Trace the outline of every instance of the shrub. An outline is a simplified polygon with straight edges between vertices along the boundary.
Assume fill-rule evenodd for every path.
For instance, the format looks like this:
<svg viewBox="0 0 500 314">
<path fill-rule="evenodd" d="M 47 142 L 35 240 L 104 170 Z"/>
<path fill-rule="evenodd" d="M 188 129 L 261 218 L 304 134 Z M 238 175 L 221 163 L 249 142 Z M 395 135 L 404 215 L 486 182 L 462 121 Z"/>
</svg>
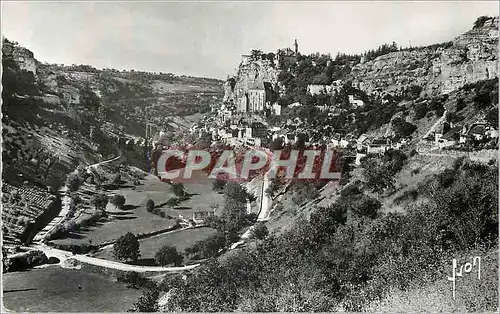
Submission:
<svg viewBox="0 0 500 314">
<path fill-rule="evenodd" d="M 466 106 L 466 104 L 464 100 L 462 99 L 464 98 L 458 98 L 456 104 L 456 110 L 457 112 L 463 110 Z"/>
<path fill-rule="evenodd" d="M 160 283 L 159 282 L 158 289 L 165 292 L 169 291 L 173 288 L 180 287 L 184 285 L 184 280 L 183 280 L 181 275 L 177 274 L 167 274 L 167 276 L 166 274 Z"/>
<path fill-rule="evenodd" d="M 180 202 L 179 198 L 175 197 L 171 197 L 171 198 L 167 200 L 166 204 L 167 206 L 172 207 L 177 206 Z"/>
<path fill-rule="evenodd" d="M 173 263 L 176 266 L 181 266 L 183 260 L 183 256 L 179 253 L 175 247 L 170 245 L 164 245 L 155 255 L 155 261 L 158 265 L 165 266 Z"/>
<path fill-rule="evenodd" d="M 128 287 L 136 289 L 143 288 L 152 288 L 156 286 L 153 281 L 136 272 L 131 271 L 133 272 L 127 272 L 124 274 L 120 274 L 116 277 L 118 282 L 126 283 Z"/>
<path fill-rule="evenodd" d="M 362 192 L 358 186 L 359 185 L 353 184 L 349 184 L 351 185 L 347 185 L 341 192 L 341 197 L 345 198 L 348 197 L 355 196 L 361 194 L 362 194 Z"/>
<path fill-rule="evenodd" d="M 158 310 L 158 305 L 157 301 L 159 296 L 159 292 L 158 289 L 154 288 L 155 289 L 149 289 L 145 290 L 141 296 L 134 304 L 134 311 L 137 312 L 157 312 Z"/>
<path fill-rule="evenodd" d="M 159 215 L 160 217 L 165 218 L 166 216 L 165 212 L 160 212 Z"/>
<path fill-rule="evenodd" d="M 78 190 L 81 184 L 81 180 L 79 176 L 76 172 L 73 172 L 69 174 L 66 181 L 66 185 L 71 192 L 76 191 Z"/>
<path fill-rule="evenodd" d="M 47 263 L 48 259 L 46 255 L 41 251 L 37 250 L 33 250 L 25 253 L 23 253 L 11 258 L 10 259 L 9 271 L 20 271 L 32 268 L 36 266 L 42 265 Z"/>
<path fill-rule="evenodd" d="M 223 192 L 226 185 L 226 181 L 221 179 L 216 179 L 212 182 L 212 186 L 213 190 L 217 192 L 217 193 L 221 193 Z"/>
<path fill-rule="evenodd" d="M 186 248 L 185 253 L 193 256 L 190 258 L 198 258 L 203 259 L 212 257 L 219 252 L 218 251 L 224 247 L 226 241 L 223 235 L 219 233 L 206 239 L 196 242 L 193 246 Z"/>
<path fill-rule="evenodd" d="M 484 26 L 485 22 L 490 19 L 492 18 L 488 16 L 481 16 L 477 18 L 473 25 L 473 29 L 476 29 L 481 27 Z"/>
<path fill-rule="evenodd" d="M 91 200 L 91 204 L 94 205 L 97 210 L 105 210 L 106 207 L 108 202 L 108 198 L 104 193 L 100 193 L 93 196 Z"/>
<path fill-rule="evenodd" d="M 423 103 L 419 103 L 415 104 L 414 110 L 415 112 L 415 119 L 418 120 L 423 119 L 421 118 L 425 117 L 429 110 L 427 106 L 427 104 L 422 102 Z"/>
<path fill-rule="evenodd" d="M 111 203 L 117 207 L 121 209 L 122 209 L 125 204 L 126 200 L 124 196 L 119 194 L 115 194 L 111 200 Z"/>
<path fill-rule="evenodd" d="M 253 231 L 252 232 L 252 237 L 257 238 L 255 239 L 261 240 L 268 236 L 269 232 L 266 226 L 263 222 L 258 222 L 254 227 Z"/>
<path fill-rule="evenodd" d="M 154 210 L 155 205 L 154 201 L 152 199 L 148 199 L 146 203 L 146 208 L 148 212 L 152 212 L 153 208 Z"/>
<path fill-rule="evenodd" d="M 179 183 L 175 183 L 171 185 L 171 189 L 175 196 L 180 197 L 182 197 L 186 195 L 186 192 L 184 187 L 183 184 Z"/>
</svg>

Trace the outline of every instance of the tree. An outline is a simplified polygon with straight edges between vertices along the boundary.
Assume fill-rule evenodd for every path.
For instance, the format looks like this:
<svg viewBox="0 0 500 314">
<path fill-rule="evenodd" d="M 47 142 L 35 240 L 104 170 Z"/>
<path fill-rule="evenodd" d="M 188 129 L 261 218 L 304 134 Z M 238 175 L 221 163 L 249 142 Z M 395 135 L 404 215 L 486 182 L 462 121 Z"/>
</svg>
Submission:
<svg viewBox="0 0 500 314">
<path fill-rule="evenodd" d="M 112 184 L 115 185 L 119 185 L 121 182 L 121 177 L 120 173 L 116 173 L 118 174 L 115 174 L 112 180 Z"/>
<path fill-rule="evenodd" d="M 250 196 L 244 187 L 243 188 L 240 184 L 233 182 L 228 182 L 224 190 L 226 198 L 234 199 L 235 200 L 242 203 L 246 203 Z"/>
<path fill-rule="evenodd" d="M 100 193 L 95 195 L 94 195 L 91 200 L 91 202 L 95 207 L 98 211 L 99 210 L 105 211 L 108 201 L 108 197 L 103 193 Z"/>
<path fill-rule="evenodd" d="M 171 189 L 175 196 L 176 195 L 178 197 L 184 197 L 186 194 L 186 192 L 184 187 L 182 183 L 174 183 L 171 185 Z"/>
<path fill-rule="evenodd" d="M 146 203 L 146 208 L 148 212 L 150 212 L 154 209 L 155 205 L 154 201 L 152 199 L 148 199 Z"/>
<path fill-rule="evenodd" d="M 498 108 L 492 108 L 486 113 L 485 118 L 489 125 L 496 129 L 498 129 L 498 120 L 499 122 L 498 115 Z"/>
<path fill-rule="evenodd" d="M 166 205 L 170 207 L 174 207 L 178 205 L 179 205 L 180 201 L 181 200 L 177 197 L 173 197 L 169 198 L 166 202 Z"/>
<path fill-rule="evenodd" d="M 279 191 L 283 184 L 281 182 L 279 178 L 274 178 L 272 179 L 271 179 L 268 187 L 265 192 L 269 197 L 273 198 L 278 191 Z"/>
<path fill-rule="evenodd" d="M 391 123 L 395 133 L 395 136 L 396 140 L 409 137 L 417 128 L 418 127 L 406 121 L 402 118 L 398 117 L 394 119 L 393 119 Z"/>
<path fill-rule="evenodd" d="M 158 289 L 154 288 L 155 289 L 149 289 L 145 290 L 141 296 L 139 298 L 134 304 L 134 311 L 137 312 L 157 312 L 158 310 L 158 305 L 157 301 L 159 297 L 159 293 Z"/>
<path fill-rule="evenodd" d="M 451 123 L 456 123 L 462 120 L 463 120 L 463 116 L 460 115 L 455 112 L 447 112 L 446 117 L 446 121 L 447 121 Z"/>
<path fill-rule="evenodd" d="M 119 260 L 129 260 L 136 261 L 140 255 L 140 251 L 139 249 L 140 245 L 138 239 L 133 233 L 129 232 L 128 233 L 118 238 L 118 239 L 113 246 L 113 253 L 115 258 Z"/>
<path fill-rule="evenodd" d="M 226 181 L 221 179 L 218 179 L 218 178 L 214 180 L 212 184 L 213 190 L 217 192 L 217 193 L 221 193 L 223 192 L 226 185 Z"/>
<path fill-rule="evenodd" d="M 118 208 L 122 209 L 125 204 L 126 200 L 124 196 L 119 194 L 115 194 L 117 195 L 114 195 L 111 201 L 111 203 L 117 207 Z"/>
<path fill-rule="evenodd" d="M 262 51 L 260 50 L 252 49 L 251 52 L 251 56 L 252 60 L 256 61 L 261 59 L 262 53 Z"/>
<path fill-rule="evenodd" d="M 158 265 L 165 266 L 173 263 L 176 266 L 181 266 L 183 260 L 183 256 L 179 253 L 175 247 L 170 245 L 165 245 L 158 250 L 155 255 L 155 260 Z"/>
<path fill-rule="evenodd" d="M 169 291 L 174 288 L 181 287 L 184 285 L 184 281 L 181 275 L 179 274 L 166 274 L 160 283 L 159 282 L 158 288 L 162 291 L 168 292 Z"/>
<path fill-rule="evenodd" d="M 261 240 L 268 236 L 269 232 L 266 225 L 262 222 L 258 222 L 254 227 L 252 234 L 253 237 L 259 240 Z"/>
<path fill-rule="evenodd" d="M 271 142 L 270 147 L 270 149 L 274 151 L 275 150 L 279 150 L 283 149 L 284 143 L 284 142 L 283 138 L 279 137 L 277 138 Z"/>
<path fill-rule="evenodd" d="M 458 98 L 456 104 L 456 110 L 457 112 L 460 111 L 466 107 L 466 105 L 463 99 L 464 98 Z"/>
<path fill-rule="evenodd" d="M 77 191 L 79 188 L 81 184 L 81 180 L 79 176 L 76 172 L 73 172 L 69 174 L 66 181 L 66 185 L 71 192 Z"/>
<path fill-rule="evenodd" d="M 482 27 L 487 20 L 491 19 L 491 17 L 487 16 L 481 16 L 477 18 L 473 25 L 473 29 L 476 29 Z"/>
<path fill-rule="evenodd" d="M 2 248 L 2 255 L 3 269 L 3 273 L 4 273 L 8 272 L 10 264 L 10 261 L 8 257 L 7 256 L 7 251 L 5 247 L 3 245 Z"/>
<path fill-rule="evenodd" d="M 380 158 L 375 157 L 371 156 L 370 157 L 366 156 L 361 162 L 361 166 L 363 170 L 363 175 L 365 179 L 365 183 L 368 188 L 372 191 L 377 193 L 381 193 L 386 189 L 390 189 L 394 187 L 394 180 L 393 174 L 383 162 Z"/>
</svg>

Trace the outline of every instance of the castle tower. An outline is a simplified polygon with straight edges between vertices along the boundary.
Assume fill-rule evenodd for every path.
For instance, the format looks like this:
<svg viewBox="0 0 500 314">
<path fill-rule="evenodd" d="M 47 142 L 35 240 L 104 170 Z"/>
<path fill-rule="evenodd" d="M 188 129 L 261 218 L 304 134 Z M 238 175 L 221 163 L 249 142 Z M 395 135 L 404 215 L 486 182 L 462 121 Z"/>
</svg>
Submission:
<svg viewBox="0 0 500 314">
<path fill-rule="evenodd" d="M 298 45 L 297 40 L 296 38 L 294 44 L 295 50 L 295 54 L 298 54 Z"/>
</svg>

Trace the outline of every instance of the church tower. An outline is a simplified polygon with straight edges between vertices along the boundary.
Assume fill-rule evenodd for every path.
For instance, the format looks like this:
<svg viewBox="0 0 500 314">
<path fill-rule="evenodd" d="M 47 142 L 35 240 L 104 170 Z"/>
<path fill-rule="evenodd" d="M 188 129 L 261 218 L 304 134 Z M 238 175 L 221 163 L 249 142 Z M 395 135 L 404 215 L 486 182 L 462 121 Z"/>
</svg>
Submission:
<svg viewBox="0 0 500 314">
<path fill-rule="evenodd" d="M 295 50 L 295 54 L 298 54 L 298 46 L 297 39 L 295 39 L 294 46 Z"/>
</svg>

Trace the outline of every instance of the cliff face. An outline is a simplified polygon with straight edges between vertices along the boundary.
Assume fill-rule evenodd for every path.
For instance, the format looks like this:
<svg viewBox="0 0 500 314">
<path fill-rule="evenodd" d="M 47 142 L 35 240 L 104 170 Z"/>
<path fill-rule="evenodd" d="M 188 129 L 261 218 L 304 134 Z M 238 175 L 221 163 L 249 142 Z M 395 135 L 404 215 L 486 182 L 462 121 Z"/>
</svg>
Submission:
<svg viewBox="0 0 500 314">
<path fill-rule="evenodd" d="M 231 99 L 236 103 L 237 99 L 242 98 L 251 86 L 257 83 L 268 82 L 275 86 L 278 82 L 278 77 L 279 71 L 276 66 L 272 64 L 270 60 L 258 60 L 254 61 L 244 62 L 240 63 L 237 76 L 235 77 L 234 88 L 232 88 L 233 82 L 227 81 L 224 86 L 224 101 L 230 101 Z"/>
<path fill-rule="evenodd" d="M 370 61 L 356 65 L 352 70 L 349 79 L 359 83 L 361 89 L 369 93 L 377 91 L 393 92 L 410 85 L 418 85 L 422 87 L 425 94 L 432 94 L 449 93 L 469 83 L 492 78 L 498 76 L 497 64 L 498 42 L 498 18 L 493 18 L 486 21 L 483 26 L 471 30 L 453 40 L 450 44 L 439 47 L 428 47 L 420 48 L 410 51 L 400 51 L 384 55 Z"/>
<path fill-rule="evenodd" d="M 29 50 L 25 48 L 20 46 L 14 42 L 8 42 L 4 41 L 2 50 L 3 56 L 2 58 L 6 59 L 10 59 L 17 64 L 17 65 L 21 70 L 25 70 L 32 73 L 36 76 L 37 72 L 37 62 L 34 57 L 34 54 Z"/>
</svg>

